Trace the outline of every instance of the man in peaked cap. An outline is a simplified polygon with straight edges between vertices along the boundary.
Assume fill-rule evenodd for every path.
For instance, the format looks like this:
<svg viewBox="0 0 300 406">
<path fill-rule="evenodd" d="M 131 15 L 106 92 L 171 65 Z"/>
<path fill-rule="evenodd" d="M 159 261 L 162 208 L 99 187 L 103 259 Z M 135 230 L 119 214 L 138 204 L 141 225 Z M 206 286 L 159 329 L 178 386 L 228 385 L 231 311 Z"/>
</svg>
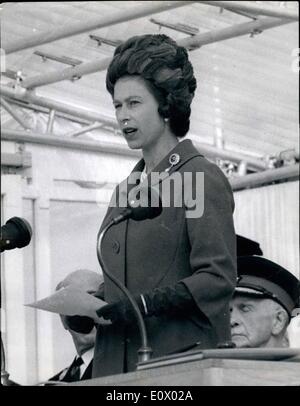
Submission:
<svg viewBox="0 0 300 406">
<path fill-rule="evenodd" d="M 238 257 L 237 261 L 238 279 L 234 296 L 231 303 L 231 324 L 232 342 L 239 348 L 270 347 L 288 347 L 288 342 L 286 331 L 290 321 L 293 309 L 299 306 L 300 287 L 299 280 L 289 272 L 278 264 L 259 256 L 252 255 Z"/>
</svg>

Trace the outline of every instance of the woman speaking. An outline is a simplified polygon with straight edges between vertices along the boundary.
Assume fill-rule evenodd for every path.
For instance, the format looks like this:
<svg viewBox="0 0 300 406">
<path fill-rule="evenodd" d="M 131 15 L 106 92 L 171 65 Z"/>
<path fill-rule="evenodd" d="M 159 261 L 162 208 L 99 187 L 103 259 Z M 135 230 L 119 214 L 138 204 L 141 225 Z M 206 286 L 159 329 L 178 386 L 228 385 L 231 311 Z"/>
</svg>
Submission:
<svg viewBox="0 0 300 406">
<path fill-rule="evenodd" d="M 229 305 L 236 281 L 236 240 L 232 215 L 234 204 L 231 188 L 225 176 L 217 166 L 204 158 L 188 139 L 179 142 L 189 131 L 191 104 L 196 88 L 196 81 L 186 50 L 166 35 L 143 35 L 132 37 L 117 47 L 107 72 L 106 82 L 107 90 L 111 94 L 119 126 L 130 148 L 142 150 L 143 158 L 137 163 L 129 177 L 117 187 L 100 230 L 122 211 L 116 197 L 133 187 L 141 187 L 155 175 L 158 182 L 150 184 L 161 194 L 163 208 L 159 216 L 151 220 L 137 221 L 130 219 L 110 228 L 105 235 L 102 243 L 103 259 L 110 272 L 123 283 L 134 296 L 145 320 L 149 343 L 153 351 L 153 357 L 179 352 L 196 344 L 201 348 L 216 348 L 218 344 L 230 340 Z M 135 317 L 127 300 L 117 287 L 105 276 L 104 287 L 104 301 L 108 303 L 98 311 L 98 315 L 111 321 L 111 325 L 99 326 L 95 350 L 93 377 L 133 371 L 137 363 L 137 351 L 140 346 L 140 336 Z M 187 191 L 203 200 L 203 210 L 193 211 L 188 206 Z M 172 188 L 163 188 L 171 176 L 182 181 Z M 191 179 L 187 187 L 185 179 Z M 169 194 L 163 189 L 170 190 Z"/>
</svg>

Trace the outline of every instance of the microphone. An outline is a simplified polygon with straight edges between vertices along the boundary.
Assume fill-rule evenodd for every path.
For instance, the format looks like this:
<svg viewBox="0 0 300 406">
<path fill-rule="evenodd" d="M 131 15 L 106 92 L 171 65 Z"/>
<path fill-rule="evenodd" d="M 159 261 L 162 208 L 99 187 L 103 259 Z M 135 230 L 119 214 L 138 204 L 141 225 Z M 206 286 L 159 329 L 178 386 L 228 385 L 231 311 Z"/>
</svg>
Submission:
<svg viewBox="0 0 300 406">
<path fill-rule="evenodd" d="M 10 250 L 16 248 L 21 248 L 27 246 L 30 242 L 32 234 L 32 229 L 29 223 L 25 219 L 18 217 L 13 217 L 6 222 L 1 228 L 0 253 L 6 250 Z"/>
<path fill-rule="evenodd" d="M 104 236 L 110 227 L 123 221 L 129 218 L 138 221 L 142 221 L 148 219 L 152 219 L 160 215 L 162 211 L 162 203 L 160 197 L 154 189 L 148 188 L 140 188 L 139 195 L 140 199 L 143 203 L 147 201 L 149 205 L 145 206 L 139 205 L 137 200 L 133 199 L 129 199 L 128 202 L 127 207 L 124 212 L 112 219 L 106 227 L 98 234 L 97 243 L 97 257 L 104 273 L 125 295 L 127 297 L 133 308 L 137 317 L 138 325 L 140 331 L 142 344 L 141 348 L 138 350 L 139 362 L 147 361 L 151 358 L 152 349 L 148 346 L 147 333 L 143 317 L 135 300 L 130 292 L 119 280 L 109 273 L 103 260 L 101 245 Z M 157 202 L 153 205 L 149 204 L 149 202 Z"/>
<path fill-rule="evenodd" d="M 147 188 L 141 188 L 137 194 L 139 200 L 135 200 L 134 198 L 128 200 L 127 205 L 123 213 L 116 217 L 112 219 L 113 224 L 117 224 L 129 218 L 130 218 L 136 221 L 141 221 L 147 219 L 152 219 L 160 215 L 162 211 L 162 203 L 160 198 L 156 191 L 149 187 Z M 140 205 L 139 202 L 146 204 L 147 205 Z M 153 201 L 153 205 L 151 204 Z"/>
</svg>

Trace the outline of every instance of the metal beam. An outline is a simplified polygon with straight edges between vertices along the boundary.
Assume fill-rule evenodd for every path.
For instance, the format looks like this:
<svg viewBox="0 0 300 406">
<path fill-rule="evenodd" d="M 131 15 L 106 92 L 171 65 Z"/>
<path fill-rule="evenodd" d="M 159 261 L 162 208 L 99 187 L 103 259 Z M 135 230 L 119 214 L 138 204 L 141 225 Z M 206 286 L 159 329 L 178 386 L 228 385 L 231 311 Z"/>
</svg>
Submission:
<svg viewBox="0 0 300 406">
<path fill-rule="evenodd" d="M 229 161 L 238 163 L 242 162 L 247 162 L 248 166 L 253 169 L 262 171 L 266 169 L 267 165 L 263 160 L 256 159 L 251 157 L 244 154 L 219 148 L 205 144 L 201 143 L 193 138 L 192 140 L 196 148 L 205 156 L 209 158 L 218 158 Z"/>
<path fill-rule="evenodd" d="M 251 188 L 259 186 L 276 181 L 281 180 L 299 178 L 299 164 L 295 164 L 293 165 L 287 166 L 276 169 L 267 170 L 259 173 L 247 175 L 242 177 L 237 177 L 229 178 L 229 181 L 234 191 L 240 190 L 242 189 Z"/>
<path fill-rule="evenodd" d="M 273 17 L 290 19 L 295 21 L 299 19 L 299 15 L 298 10 L 293 10 L 288 8 L 269 6 L 265 4 L 259 4 L 253 1 L 249 2 L 250 1 L 199 1 L 202 3 L 218 7 L 225 8 L 229 8 L 232 10 L 238 10 L 260 15 Z"/>
<path fill-rule="evenodd" d="M 34 95 L 33 93 L 28 91 L 21 95 L 12 89 L 5 86 L 1 86 L 1 93 L 5 96 L 22 100 L 26 100 L 36 104 L 63 112 L 77 117 L 83 119 L 87 119 L 93 122 L 99 122 L 109 126 L 115 129 L 119 129 L 117 122 L 113 119 L 109 120 L 106 117 L 103 121 L 103 116 L 93 112 L 73 107 L 48 99 Z M 206 144 L 201 143 L 193 138 L 193 141 L 198 149 L 203 152 L 204 155 L 214 158 L 218 157 L 222 159 L 228 160 L 239 163 L 243 161 L 247 162 L 254 170 L 264 170 L 267 166 L 266 162 L 246 155 L 238 152 L 230 151 Z"/>
<path fill-rule="evenodd" d="M 185 38 L 177 41 L 178 45 L 184 46 L 189 50 L 194 50 L 201 47 L 201 46 L 236 37 L 261 31 L 293 22 L 292 20 L 283 20 L 272 18 L 264 18 L 262 19 L 235 25 L 221 29 L 199 34 L 194 36 Z M 89 74 L 102 71 L 107 68 L 112 58 L 108 57 L 106 58 L 85 63 L 75 67 L 69 67 L 62 70 L 52 72 L 30 77 L 22 81 L 22 87 L 29 89 L 69 79 L 70 80 Z"/>
<path fill-rule="evenodd" d="M 71 137 L 76 137 L 87 132 L 92 131 L 99 128 L 103 127 L 103 123 L 93 123 L 93 124 L 86 126 L 83 127 L 77 130 L 71 132 L 66 135 L 66 136 Z"/>
<path fill-rule="evenodd" d="M 55 109 L 82 119 L 86 119 L 93 122 L 99 122 L 109 126 L 115 129 L 119 129 L 117 122 L 113 119 L 104 118 L 98 113 L 93 112 L 73 107 L 48 99 L 34 95 L 32 92 L 26 92 L 22 95 L 12 89 L 5 86 L 1 86 L 1 93 L 5 96 L 21 100 L 25 100 L 51 109 Z M 206 156 L 214 158 L 218 157 L 236 162 L 245 161 L 255 170 L 262 170 L 266 169 L 266 162 L 253 158 L 237 152 L 229 151 L 212 146 L 200 143 L 193 138 L 193 141 L 197 146 Z"/>
<path fill-rule="evenodd" d="M 198 35 L 180 40 L 180 44 L 190 50 L 198 49 L 199 47 L 213 43 L 249 34 L 260 33 L 265 30 L 276 27 L 286 24 L 295 22 L 291 20 L 272 18 L 263 18 L 257 20 L 239 24 L 218 30 L 208 32 Z"/>
<path fill-rule="evenodd" d="M 29 89 L 38 87 L 43 86 L 65 80 L 72 80 L 83 77 L 82 76 L 96 72 L 104 71 L 108 66 L 112 58 L 110 56 L 105 58 L 99 59 L 89 62 L 83 63 L 74 67 L 68 67 L 64 69 L 41 74 L 39 75 L 30 77 L 22 81 L 22 87 Z"/>
<path fill-rule="evenodd" d="M 89 36 L 92 40 L 96 41 L 98 46 L 101 46 L 102 43 L 115 47 L 116 47 L 123 41 L 119 40 L 112 40 L 102 37 L 101 37 L 97 35 L 90 34 Z"/>
<path fill-rule="evenodd" d="M 3 140 L 18 142 L 24 142 L 43 145 L 78 150 L 84 151 L 108 153 L 122 155 L 137 157 L 142 157 L 141 153 L 138 151 L 129 149 L 126 144 L 119 144 L 97 141 L 83 140 L 58 136 L 51 134 L 45 134 L 13 130 L 2 128 L 1 134 Z"/>
<path fill-rule="evenodd" d="M 6 97 L 15 98 L 19 100 L 27 101 L 40 106 L 60 111 L 64 113 L 72 115 L 76 115 L 80 118 L 88 120 L 90 122 L 100 122 L 110 127 L 118 129 L 118 126 L 116 120 L 104 116 L 98 113 L 89 111 L 90 110 L 76 108 L 66 104 L 62 103 L 43 97 L 37 96 L 32 92 L 27 91 L 21 92 L 18 91 L 6 86 L 1 86 L 1 94 Z"/>
<path fill-rule="evenodd" d="M 31 110 L 47 114 L 48 116 L 49 112 L 49 108 L 36 105 L 37 104 L 32 104 L 27 102 L 14 99 L 8 98 L 9 103 L 15 105 L 16 105 L 25 109 Z M 84 125 L 88 125 L 91 121 L 89 120 L 77 117 L 79 116 L 63 113 L 59 111 L 56 111 L 56 116 L 62 118 L 66 120 L 73 121 Z"/>
<path fill-rule="evenodd" d="M 141 156 L 141 153 L 134 150 L 130 150 L 127 145 L 119 144 L 109 144 L 106 142 L 83 140 L 79 140 L 60 136 L 59 137 L 52 134 L 45 134 L 41 135 L 36 133 L 26 133 L 3 128 L 2 131 L 2 139 L 10 140 L 18 142 L 29 142 L 68 148 L 105 152 L 120 153 L 131 156 Z M 257 159 L 236 152 L 218 149 L 212 146 L 197 142 L 193 138 L 193 142 L 196 148 L 202 153 L 209 158 L 214 158 L 218 157 L 222 159 L 226 159 L 235 162 L 239 162 L 243 161 L 247 162 L 248 166 L 256 170 L 262 170 L 266 169 L 266 163 Z"/>
<path fill-rule="evenodd" d="M 1 48 L 8 54 L 44 44 L 72 36 L 98 29 L 133 20 L 139 18 L 184 6 L 193 3 L 193 1 L 156 1 L 154 2 L 146 2 L 141 6 L 131 8 L 126 11 L 123 7 L 121 10 L 113 12 L 110 16 L 101 16 L 82 22 L 70 24 L 67 26 L 57 27 L 57 29 L 44 32 L 39 32 L 31 37 L 16 41 L 6 40 L 2 38 Z"/>
<path fill-rule="evenodd" d="M 196 27 L 194 27 L 179 23 L 170 23 L 170 22 L 152 18 L 149 21 L 161 27 L 165 27 L 180 32 L 190 35 L 195 35 L 199 33 L 199 29 Z"/>
<path fill-rule="evenodd" d="M 33 52 L 33 54 L 41 57 L 43 61 L 51 60 L 65 64 L 69 65 L 74 66 L 80 65 L 83 61 L 79 60 L 75 58 L 71 58 L 66 56 L 59 56 L 48 53 L 41 51 L 37 50 Z"/>
<path fill-rule="evenodd" d="M 30 125 L 28 125 L 22 116 L 14 109 L 10 105 L 10 104 L 1 97 L 1 104 L 8 113 L 20 124 L 23 128 L 28 130 L 31 129 Z"/>
<path fill-rule="evenodd" d="M 226 10 L 236 14 L 241 15 L 245 17 L 250 18 L 252 20 L 256 20 L 258 18 L 257 15 L 252 15 L 246 12 L 239 11 L 237 10 L 233 10 L 230 8 L 226 7 Z"/>
<path fill-rule="evenodd" d="M 51 133 L 53 132 L 53 128 L 56 112 L 56 110 L 55 109 L 51 109 L 49 115 L 46 131 L 46 133 Z"/>
</svg>

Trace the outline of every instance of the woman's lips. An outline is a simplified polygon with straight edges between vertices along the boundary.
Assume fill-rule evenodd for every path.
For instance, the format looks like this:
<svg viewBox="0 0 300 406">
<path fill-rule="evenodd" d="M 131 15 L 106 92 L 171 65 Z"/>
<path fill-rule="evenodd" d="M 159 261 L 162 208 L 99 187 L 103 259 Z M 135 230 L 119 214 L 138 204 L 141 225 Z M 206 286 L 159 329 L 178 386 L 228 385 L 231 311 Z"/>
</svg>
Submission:
<svg viewBox="0 0 300 406">
<path fill-rule="evenodd" d="M 128 138 L 126 137 L 131 137 L 132 135 L 136 134 L 137 130 L 138 129 L 131 127 L 133 128 L 127 128 L 122 130 L 125 137 Z"/>
<path fill-rule="evenodd" d="M 123 132 L 126 133 L 130 133 L 137 130 L 136 128 L 132 127 L 125 127 L 127 128 L 123 128 Z"/>
</svg>

